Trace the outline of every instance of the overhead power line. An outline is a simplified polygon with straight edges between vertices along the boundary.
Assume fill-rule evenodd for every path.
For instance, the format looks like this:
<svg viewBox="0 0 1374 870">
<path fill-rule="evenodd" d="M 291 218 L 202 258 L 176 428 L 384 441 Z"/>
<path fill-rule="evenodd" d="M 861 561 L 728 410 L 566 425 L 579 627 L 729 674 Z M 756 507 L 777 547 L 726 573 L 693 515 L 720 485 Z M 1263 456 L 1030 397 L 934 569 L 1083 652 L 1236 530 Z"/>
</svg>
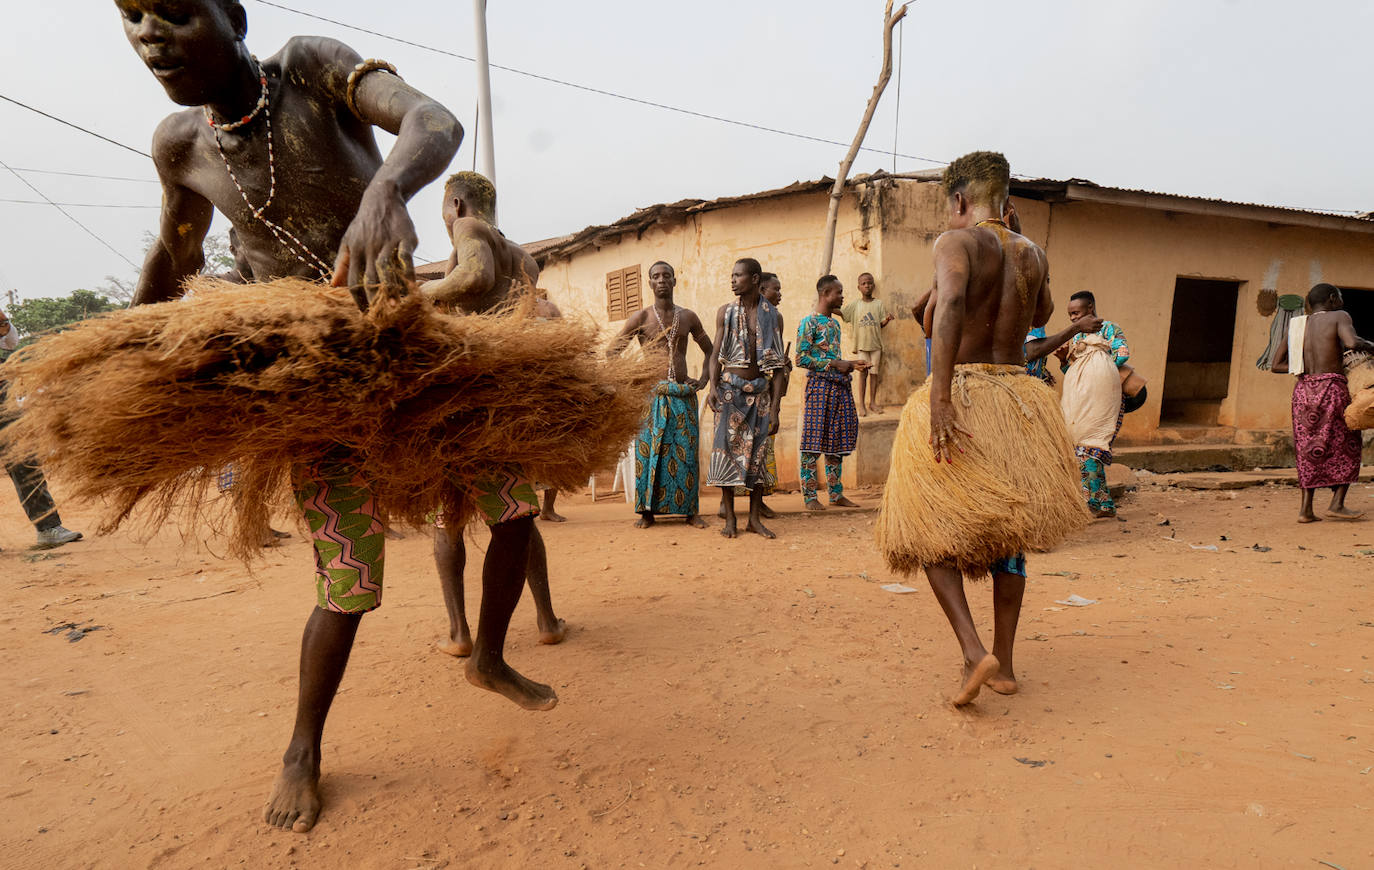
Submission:
<svg viewBox="0 0 1374 870">
<path fill-rule="evenodd" d="M 491 63 L 492 68 L 534 79 L 599 95 L 697 118 L 843 148 L 849 143 L 710 114 L 602 89 L 512 67 Z M 271 0 L 257 0 L 260 4 L 370 35 L 441 55 L 474 63 L 474 58 L 445 49 L 438 48 L 291 7 Z M 860 150 L 940 165 L 945 165 L 948 161 L 863 146 Z"/>
<path fill-rule="evenodd" d="M 84 224 L 59 204 L 50 199 L 20 174 L 0 159 L 0 166 L 9 171 L 26 186 L 50 205 L 54 207 L 89 235 L 133 268 L 138 270 L 139 266 Z"/>
<path fill-rule="evenodd" d="M 139 204 L 93 203 L 56 202 L 49 200 L 32 200 L 12 198 L 0 198 L 0 203 L 42 205 L 47 205 L 72 208 L 114 208 L 137 209 L 160 209 L 161 205 Z"/>
<path fill-rule="evenodd" d="M 153 184 L 161 184 L 157 179 L 107 175 L 72 171 L 29 168 L 23 167 L 14 167 L 15 171 L 27 174 L 41 174 L 94 179 L 120 181 Z"/>
<path fill-rule="evenodd" d="M 150 154 L 79 125 L 43 111 L 6 95 L 0 94 L 1 99 L 40 115 L 83 132 L 146 158 L 152 159 Z"/>
</svg>

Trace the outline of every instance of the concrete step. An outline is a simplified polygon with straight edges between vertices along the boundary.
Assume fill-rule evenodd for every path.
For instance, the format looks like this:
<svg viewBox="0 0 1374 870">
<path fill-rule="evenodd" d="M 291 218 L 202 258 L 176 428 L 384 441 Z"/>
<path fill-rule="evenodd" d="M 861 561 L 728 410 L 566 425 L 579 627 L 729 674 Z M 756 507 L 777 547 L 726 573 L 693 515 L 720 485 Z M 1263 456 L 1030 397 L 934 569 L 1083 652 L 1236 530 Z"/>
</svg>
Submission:
<svg viewBox="0 0 1374 870">
<path fill-rule="evenodd" d="M 1157 442 L 1162 444 L 1229 443 L 1235 441 L 1236 432 L 1234 428 L 1215 425 L 1191 424 L 1170 422 L 1161 424 L 1155 434 Z"/>
<path fill-rule="evenodd" d="M 1295 460 L 1291 444 L 1263 445 L 1240 445 L 1232 443 L 1183 443 L 1122 447 L 1113 451 L 1114 461 L 1131 468 L 1161 473 L 1213 470 L 1248 470 L 1259 467 L 1291 467 Z"/>
<path fill-rule="evenodd" d="M 1158 474 L 1180 472 L 1211 471 L 1215 470 L 1248 471 L 1258 468 L 1291 468 L 1296 464 L 1291 440 L 1267 444 L 1169 444 L 1121 447 L 1113 451 L 1114 461 L 1133 469 L 1149 471 Z M 1374 465 L 1374 441 L 1364 447 L 1364 463 Z"/>
</svg>

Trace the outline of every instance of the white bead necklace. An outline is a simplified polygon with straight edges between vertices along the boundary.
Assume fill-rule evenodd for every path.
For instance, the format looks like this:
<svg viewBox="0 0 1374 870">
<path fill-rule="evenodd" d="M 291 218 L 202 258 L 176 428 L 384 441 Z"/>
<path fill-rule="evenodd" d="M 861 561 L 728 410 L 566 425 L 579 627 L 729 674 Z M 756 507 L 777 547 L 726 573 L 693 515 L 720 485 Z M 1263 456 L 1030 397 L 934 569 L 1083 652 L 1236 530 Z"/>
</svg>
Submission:
<svg viewBox="0 0 1374 870">
<path fill-rule="evenodd" d="M 252 112 L 236 122 L 224 124 L 215 124 L 209 108 L 205 107 L 206 119 L 213 131 L 218 152 L 232 181 L 254 218 L 267 227 L 275 239 L 302 264 L 317 271 L 322 280 L 329 281 L 334 271 L 303 242 L 286 228 L 267 218 L 264 213 L 272 204 L 275 194 L 275 162 L 267 75 L 257 57 L 252 57 L 258 69 L 261 83 L 261 93 L 257 104 Z M 269 191 L 266 200 L 260 208 L 253 205 L 231 166 L 221 140 L 221 131 L 227 130 L 232 131 L 252 121 L 260 111 L 263 115 L 266 125 L 269 180 Z"/>
</svg>

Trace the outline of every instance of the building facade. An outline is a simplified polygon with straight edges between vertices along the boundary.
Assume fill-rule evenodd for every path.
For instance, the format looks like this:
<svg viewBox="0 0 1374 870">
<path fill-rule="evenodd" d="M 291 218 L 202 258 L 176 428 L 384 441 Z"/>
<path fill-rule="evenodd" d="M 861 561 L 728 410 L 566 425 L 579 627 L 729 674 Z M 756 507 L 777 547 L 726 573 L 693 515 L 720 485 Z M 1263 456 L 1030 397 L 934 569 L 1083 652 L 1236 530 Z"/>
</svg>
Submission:
<svg viewBox="0 0 1374 870">
<path fill-rule="evenodd" d="M 1132 347 L 1132 363 L 1149 383 L 1149 401 L 1127 419 L 1118 443 L 1123 460 L 1168 471 L 1170 449 L 1196 457 L 1203 447 L 1221 464 L 1282 464 L 1291 448 L 1289 409 L 1291 379 L 1255 367 L 1270 340 L 1271 315 L 1262 313 L 1261 291 L 1303 295 L 1320 280 L 1342 287 L 1360 334 L 1374 338 L 1374 219 L 1099 187 L 1088 181 L 1014 181 L 1012 192 L 1026 234 L 1047 250 L 1056 306 L 1050 329 L 1065 325 L 1068 296 L 1081 289 L 1094 291 L 1101 316 L 1121 324 Z M 697 311 L 710 332 L 716 310 L 732 298 L 728 279 L 735 259 L 753 256 L 782 279 L 785 340 L 795 341 L 796 324 L 813 307 L 831 180 L 823 179 L 742 197 L 651 206 L 614 223 L 526 246 L 541 264 L 540 286 L 565 313 L 594 318 L 610 337 L 632 311 L 652 302 L 646 283 L 649 265 L 662 258 L 678 272 L 677 303 Z M 909 309 L 933 281 L 932 243 L 946 227 L 946 207 L 936 173 L 878 174 L 857 177 L 847 185 L 840 212 L 832 271 L 844 282 L 847 300 L 857 298 L 856 276 L 870 271 L 894 321 L 886 329 L 881 399 L 888 412 L 863 420 L 857 452 L 845 472 L 851 486 L 883 482 L 899 406 L 926 375 L 924 336 Z M 778 453 L 783 485 L 797 483 L 796 441 L 805 374 L 797 372 L 784 406 Z M 695 374 L 701 358 L 694 349 L 688 357 Z M 703 443 L 713 422 L 704 410 Z"/>
</svg>

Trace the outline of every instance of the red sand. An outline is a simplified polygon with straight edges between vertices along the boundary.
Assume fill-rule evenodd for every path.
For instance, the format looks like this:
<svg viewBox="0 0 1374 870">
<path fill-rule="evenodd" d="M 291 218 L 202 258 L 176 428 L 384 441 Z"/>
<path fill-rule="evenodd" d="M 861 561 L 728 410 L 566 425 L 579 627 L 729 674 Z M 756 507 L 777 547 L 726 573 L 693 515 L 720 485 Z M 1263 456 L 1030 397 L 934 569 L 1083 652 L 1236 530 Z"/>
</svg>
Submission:
<svg viewBox="0 0 1374 870">
<path fill-rule="evenodd" d="M 569 524 L 545 524 L 557 610 L 573 627 L 563 646 L 539 647 L 528 594 L 517 611 L 507 656 L 518 669 L 558 688 L 559 707 L 531 714 L 465 683 L 459 663 L 433 650 L 445 620 L 426 536 L 390 543 L 386 606 L 367 618 L 325 736 L 324 816 L 307 836 L 270 830 L 259 817 L 292 724 L 299 634 L 313 601 L 310 549 L 298 538 L 270 555 L 255 577 L 169 530 L 143 545 L 124 534 L 80 542 L 28 561 L 32 531 L 11 499 L 0 517 L 0 561 L 12 600 L 0 622 L 0 650 L 12 664 L 3 683 L 3 865 L 15 867 L 341 866 L 419 868 L 553 865 L 557 867 L 1316 866 L 1317 858 L 1349 869 L 1374 864 L 1374 597 L 1374 522 L 1296 526 L 1297 492 L 1266 487 L 1226 494 L 1146 491 L 1121 505 L 1128 522 L 1100 522 L 1054 554 L 1033 557 L 1017 659 L 1021 695 L 982 693 L 971 707 L 951 708 L 960 668 L 953 637 L 920 577 L 917 594 L 891 595 L 866 510 L 804 515 L 797 496 L 778 496 L 777 542 L 746 535 L 734 542 L 669 521 L 641 533 L 624 503 L 564 497 Z M 103 625 L 77 642 L 44 631 L 67 622 Z M 990 644 L 989 586 L 969 590 Z M 480 553 L 472 548 L 468 599 L 475 609 Z M 1081 609 L 1054 604 L 1073 592 L 1101 602 Z M 90 514 L 66 510 L 69 527 L 90 529 Z M 1371 487 L 1358 486 L 1350 504 L 1368 508 Z"/>
</svg>

